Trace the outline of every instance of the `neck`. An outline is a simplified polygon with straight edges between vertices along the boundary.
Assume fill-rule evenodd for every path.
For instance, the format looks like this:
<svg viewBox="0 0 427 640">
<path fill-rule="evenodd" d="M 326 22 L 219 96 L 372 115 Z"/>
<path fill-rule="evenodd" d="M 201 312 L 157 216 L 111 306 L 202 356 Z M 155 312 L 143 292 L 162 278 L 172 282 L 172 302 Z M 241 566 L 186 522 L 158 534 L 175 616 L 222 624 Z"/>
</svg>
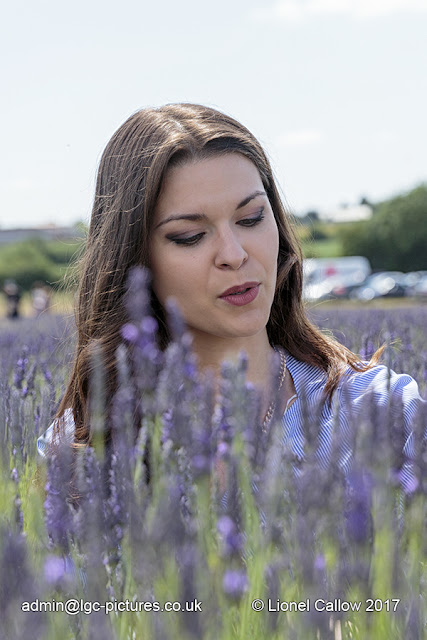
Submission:
<svg viewBox="0 0 427 640">
<path fill-rule="evenodd" d="M 251 382 L 261 393 L 263 397 L 267 398 L 271 372 L 272 360 L 274 352 L 268 341 L 267 332 L 263 331 L 254 336 L 239 338 L 221 338 L 214 336 L 200 336 L 194 332 L 193 337 L 193 349 L 198 359 L 200 370 L 211 369 L 218 378 L 220 374 L 221 363 L 225 361 L 237 363 L 240 352 L 245 352 L 248 358 L 247 381 Z"/>
</svg>

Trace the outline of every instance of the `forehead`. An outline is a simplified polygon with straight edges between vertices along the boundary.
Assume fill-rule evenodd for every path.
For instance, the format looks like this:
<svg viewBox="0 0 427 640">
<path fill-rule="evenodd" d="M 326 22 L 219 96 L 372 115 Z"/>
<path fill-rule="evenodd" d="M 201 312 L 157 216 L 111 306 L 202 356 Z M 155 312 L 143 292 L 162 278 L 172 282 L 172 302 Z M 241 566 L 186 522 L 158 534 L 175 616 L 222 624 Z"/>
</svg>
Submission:
<svg viewBox="0 0 427 640">
<path fill-rule="evenodd" d="M 216 155 L 200 160 L 191 161 L 172 167 L 167 171 L 157 203 L 155 215 L 160 216 L 169 212 L 171 208 L 175 210 L 185 207 L 207 208 L 211 205 L 236 205 L 250 193 L 258 189 L 263 190 L 263 184 L 257 168 L 254 163 L 242 154 L 233 152 L 228 154 Z"/>
</svg>

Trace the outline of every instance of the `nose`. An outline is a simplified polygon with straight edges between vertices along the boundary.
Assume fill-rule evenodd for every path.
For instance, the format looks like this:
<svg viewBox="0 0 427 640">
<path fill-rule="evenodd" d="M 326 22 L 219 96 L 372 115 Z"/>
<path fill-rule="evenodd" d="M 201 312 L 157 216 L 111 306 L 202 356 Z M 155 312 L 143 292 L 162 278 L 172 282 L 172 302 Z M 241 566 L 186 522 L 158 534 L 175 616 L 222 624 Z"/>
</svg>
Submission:
<svg viewBox="0 0 427 640">
<path fill-rule="evenodd" d="M 222 269 L 230 268 L 236 270 L 240 268 L 248 259 L 248 254 L 242 245 L 238 237 L 230 230 L 229 230 L 222 233 L 219 238 L 215 259 L 215 266 Z"/>
</svg>

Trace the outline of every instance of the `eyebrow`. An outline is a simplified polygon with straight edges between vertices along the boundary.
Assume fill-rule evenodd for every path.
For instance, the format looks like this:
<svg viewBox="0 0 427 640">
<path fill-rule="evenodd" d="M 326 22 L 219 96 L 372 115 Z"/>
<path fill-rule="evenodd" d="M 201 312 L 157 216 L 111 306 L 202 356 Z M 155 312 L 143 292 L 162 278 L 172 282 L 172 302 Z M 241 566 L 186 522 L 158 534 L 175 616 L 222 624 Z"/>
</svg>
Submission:
<svg viewBox="0 0 427 640">
<path fill-rule="evenodd" d="M 181 220 L 198 221 L 207 219 L 207 215 L 200 213 L 195 213 L 191 214 L 180 214 L 171 216 L 162 221 L 156 225 L 155 229 L 156 229 L 165 224 L 172 221 Z M 246 206 L 252 200 L 259 196 L 266 196 L 265 191 L 257 190 L 242 200 L 236 207 L 236 211 Z"/>
</svg>

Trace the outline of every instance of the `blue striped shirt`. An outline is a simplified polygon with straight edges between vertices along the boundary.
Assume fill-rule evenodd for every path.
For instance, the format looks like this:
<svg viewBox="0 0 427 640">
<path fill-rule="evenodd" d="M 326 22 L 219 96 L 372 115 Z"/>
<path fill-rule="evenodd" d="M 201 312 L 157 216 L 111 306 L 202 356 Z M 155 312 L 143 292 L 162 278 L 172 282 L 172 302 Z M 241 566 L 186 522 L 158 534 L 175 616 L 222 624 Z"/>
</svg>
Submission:
<svg viewBox="0 0 427 640">
<path fill-rule="evenodd" d="M 331 448 L 334 426 L 338 423 L 343 443 L 341 463 L 347 472 L 351 464 L 352 450 L 345 445 L 350 439 L 352 421 L 358 421 L 364 415 L 366 410 L 374 406 L 384 412 L 390 404 L 392 417 L 403 431 L 404 447 L 403 452 L 408 459 L 414 455 L 412 437 L 412 430 L 420 407 L 426 405 L 426 401 L 421 398 L 416 380 L 406 374 L 398 374 L 383 365 L 378 365 L 364 372 L 356 372 L 349 367 L 340 382 L 330 405 L 324 402 L 324 390 L 327 378 L 326 374 L 323 370 L 300 361 L 287 353 L 287 367 L 293 379 L 298 399 L 290 405 L 283 417 L 283 445 L 289 447 L 298 458 L 303 459 L 304 455 L 305 436 L 303 432 L 304 418 L 304 411 L 310 416 L 318 416 L 320 406 L 322 411 L 318 417 L 318 454 L 320 459 L 327 463 Z M 402 469 L 402 485 L 409 487 L 413 477 L 407 462 Z M 425 437 L 427 437 L 427 425 L 425 425 Z"/>
<path fill-rule="evenodd" d="M 289 447 L 297 458 L 304 459 L 305 436 L 303 431 L 304 419 L 304 410 L 308 415 L 317 416 L 318 424 L 318 454 L 322 462 L 327 465 L 330 452 L 334 427 L 337 421 L 343 437 L 342 464 L 346 472 L 351 462 L 351 450 L 345 447 L 346 435 L 350 436 L 350 421 L 360 416 L 367 404 L 373 401 L 377 407 L 387 408 L 391 398 L 394 408 L 403 418 L 402 427 L 405 441 L 404 452 L 409 457 L 413 454 L 411 433 L 415 418 L 420 406 L 427 404 L 420 396 L 416 381 L 407 374 L 397 374 L 383 365 L 376 366 L 364 372 L 356 372 L 349 367 L 341 379 L 330 406 L 324 402 L 324 390 L 327 379 L 326 373 L 321 369 L 298 360 L 286 352 L 287 367 L 292 377 L 296 392 L 296 398 L 286 410 L 282 419 L 283 431 L 282 445 Z M 71 408 L 65 412 L 63 439 L 72 443 L 74 436 L 74 423 Z M 39 454 L 44 457 L 48 446 L 52 440 L 54 423 L 38 438 L 37 447 Z M 412 475 L 408 464 L 402 469 L 402 482 L 404 486 L 412 481 Z"/>
</svg>

